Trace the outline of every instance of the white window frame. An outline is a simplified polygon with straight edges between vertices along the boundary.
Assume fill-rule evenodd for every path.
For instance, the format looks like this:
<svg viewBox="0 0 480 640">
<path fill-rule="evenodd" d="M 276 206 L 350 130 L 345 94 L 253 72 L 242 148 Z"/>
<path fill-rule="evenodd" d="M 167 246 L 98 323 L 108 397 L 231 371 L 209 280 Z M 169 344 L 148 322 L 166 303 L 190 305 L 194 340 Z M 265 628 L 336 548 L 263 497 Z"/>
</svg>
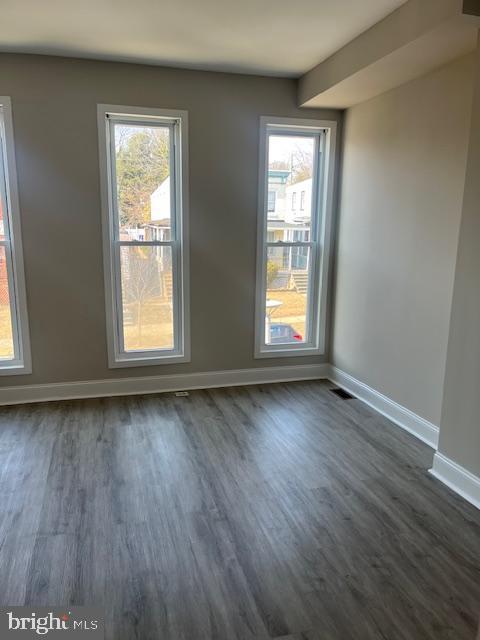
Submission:
<svg viewBox="0 0 480 640">
<path fill-rule="evenodd" d="M 326 331 L 328 288 L 330 264 L 335 177 L 337 121 L 271 117 L 261 116 L 260 121 L 257 256 L 255 326 L 255 339 L 254 354 L 256 358 L 266 358 L 292 356 L 324 355 L 326 350 Z M 268 146 L 270 132 L 283 135 L 320 135 L 323 142 L 323 148 L 318 150 L 314 162 L 314 177 L 312 187 L 312 215 L 310 240 L 305 242 L 267 242 L 268 215 L 266 198 L 268 189 Z M 311 256 L 311 273 L 308 296 L 307 323 L 310 341 L 296 344 L 265 344 L 265 313 L 267 248 L 271 246 L 310 246 Z"/>
<path fill-rule="evenodd" d="M 175 362 L 190 362 L 189 270 L 188 231 L 188 112 L 181 110 L 147 108 L 100 104 L 97 109 L 98 117 L 100 173 L 101 179 L 104 265 L 108 351 L 109 368 L 168 364 Z M 173 156 L 173 186 L 171 190 L 173 227 L 176 231 L 169 241 L 120 241 L 119 233 L 114 167 L 113 146 L 110 123 L 114 122 L 170 126 L 171 130 L 170 138 L 171 142 L 170 152 Z M 123 327 L 120 273 L 120 254 L 119 247 L 124 245 L 157 246 L 170 246 L 172 253 L 174 349 L 163 349 L 126 351 L 123 346 Z"/>
<path fill-rule="evenodd" d="M 2 200 L 4 212 L 4 230 L 5 240 L 0 240 L 0 244 L 5 250 L 11 314 L 14 352 L 14 357 L 8 360 L 0 359 L 0 375 L 28 374 L 32 371 L 29 331 L 26 296 L 20 214 L 15 154 L 11 99 L 6 96 L 0 96 L 0 196 Z"/>
</svg>

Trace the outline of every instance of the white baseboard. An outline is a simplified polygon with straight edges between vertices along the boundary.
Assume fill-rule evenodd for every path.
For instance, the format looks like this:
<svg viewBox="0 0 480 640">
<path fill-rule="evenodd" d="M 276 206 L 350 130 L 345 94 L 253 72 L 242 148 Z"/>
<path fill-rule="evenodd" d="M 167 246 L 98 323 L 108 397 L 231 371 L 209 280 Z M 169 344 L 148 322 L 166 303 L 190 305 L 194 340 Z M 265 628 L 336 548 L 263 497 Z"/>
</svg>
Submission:
<svg viewBox="0 0 480 640">
<path fill-rule="evenodd" d="M 428 445 L 435 449 L 438 447 L 439 429 L 438 427 L 360 381 L 339 369 L 331 364 L 330 369 L 329 379 L 348 391 L 399 426 L 414 435 Z"/>
<path fill-rule="evenodd" d="M 169 392 L 183 390 L 293 381 L 324 379 L 328 377 L 329 364 L 316 364 L 314 365 L 295 365 L 194 373 L 143 377 L 133 377 L 86 381 L 5 387 L 0 388 L 0 405 L 6 405 L 58 400 Z"/>
<path fill-rule="evenodd" d="M 480 509 L 480 478 L 476 476 L 441 453 L 437 451 L 435 454 L 432 468 L 430 469 L 430 473 L 451 489 L 476 507 Z"/>
</svg>

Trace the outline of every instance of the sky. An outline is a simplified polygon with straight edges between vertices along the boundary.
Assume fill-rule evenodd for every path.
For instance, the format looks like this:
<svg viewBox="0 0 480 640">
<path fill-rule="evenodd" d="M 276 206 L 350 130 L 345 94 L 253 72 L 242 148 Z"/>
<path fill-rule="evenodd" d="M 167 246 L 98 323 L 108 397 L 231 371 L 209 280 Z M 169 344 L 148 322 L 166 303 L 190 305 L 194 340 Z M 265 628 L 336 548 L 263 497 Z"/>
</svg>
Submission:
<svg viewBox="0 0 480 640">
<path fill-rule="evenodd" d="M 295 155 L 309 156 L 313 158 L 314 143 L 314 139 L 312 138 L 301 136 L 297 137 L 291 136 L 284 136 L 270 135 L 269 140 L 269 163 L 282 161 L 290 165 L 292 154 Z"/>
</svg>

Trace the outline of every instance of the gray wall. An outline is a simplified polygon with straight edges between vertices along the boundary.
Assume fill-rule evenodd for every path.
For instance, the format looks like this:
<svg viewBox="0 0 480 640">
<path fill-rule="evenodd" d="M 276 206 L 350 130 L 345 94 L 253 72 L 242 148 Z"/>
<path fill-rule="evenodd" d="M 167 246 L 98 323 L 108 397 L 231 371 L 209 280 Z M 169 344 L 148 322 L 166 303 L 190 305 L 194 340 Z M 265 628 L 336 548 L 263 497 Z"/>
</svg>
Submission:
<svg viewBox="0 0 480 640">
<path fill-rule="evenodd" d="M 439 451 L 476 475 L 480 476 L 480 275 L 480 45 L 476 57 L 476 86 L 472 115 L 470 140 L 461 226 L 459 239 L 447 359 L 443 408 L 440 434 Z"/>
<path fill-rule="evenodd" d="M 473 56 L 467 56 L 437 71 L 348 110 L 344 126 L 344 150 L 336 275 L 332 360 L 335 365 L 409 409 L 438 425 L 440 416 L 457 243 L 462 204 L 472 93 Z"/>
<path fill-rule="evenodd" d="M 33 363 L 32 376 L 1 377 L 1 386 L 12 385 L 256 367 L 316 363 L 320 357 L 253 360 L 254 302 L 259 119 L 260 115 L 342 118 L 339 112 L 297 109 L 296 104 L 296 83 L 292 80 L 179 70 L 155 67 L 48 57 L 1 54 L 0 59 L 0 94 L 12 97 Z M 189 111 L 192 363 L 110 370 L 107 366 L 96 112 L 97 103 L 185 109 Z"/>
</svg>

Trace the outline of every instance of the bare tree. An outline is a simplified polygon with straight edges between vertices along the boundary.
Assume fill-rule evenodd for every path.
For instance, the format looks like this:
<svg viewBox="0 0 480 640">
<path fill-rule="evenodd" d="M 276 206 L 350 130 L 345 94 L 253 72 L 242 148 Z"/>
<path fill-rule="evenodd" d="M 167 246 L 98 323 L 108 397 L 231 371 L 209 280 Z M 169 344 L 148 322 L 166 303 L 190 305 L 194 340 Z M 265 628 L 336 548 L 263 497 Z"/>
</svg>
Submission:
<svg viewBox="0 0 480 640">
<path fill-rule="evenodd" d="M 288 161 L 284 159 L 277 159 L 270 162 L 269 167 L 270 170 L 284 170 L 290 172 L 290 183 L 294 184 L 312 177 L 313 159 L 313 150 L 304 144 L 295 143 L 290 153 Z"/>
<path fill-rule="evenodd" d="M 123 292 L 123 296 L 126 303 L 132 305 L 135 310 L 138 331 L 137 336 L 140 343 L 142 336 L 142 322 L 143 308 L 146 302 L 152 298 L 161 294 L 160 293 L 159 264 L 152 252 L 147 248 L 136 247 L 132 248 L 128 248 L 122 256 Z"/>
<path fill-rule="evenodd" d="M 291 179 L 292 185 L 312 177 L 313 159 L 313 154 L 311 150 L 297 144 L 294 149 L 291 158 Z"/>
</svg>

